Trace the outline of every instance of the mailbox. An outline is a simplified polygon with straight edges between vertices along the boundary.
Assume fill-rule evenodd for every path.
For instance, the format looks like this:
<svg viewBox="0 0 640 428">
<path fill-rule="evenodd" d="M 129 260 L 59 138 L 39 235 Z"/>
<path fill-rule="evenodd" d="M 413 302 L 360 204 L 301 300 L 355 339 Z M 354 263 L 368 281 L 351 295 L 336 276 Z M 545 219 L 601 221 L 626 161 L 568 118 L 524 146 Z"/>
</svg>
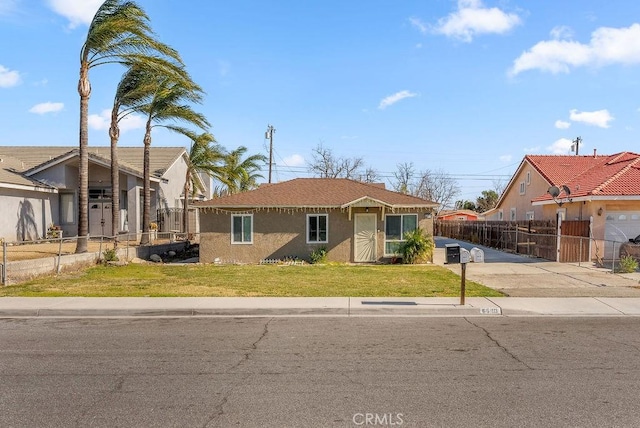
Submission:
<svg viewBox="0 0 640 428">
<path fill-rule="evenodd" d="M 463 248 L 461 249 L 460 250 L 460 263 L 465 264 L 470 262 L 471 260 L 471 252 Z"/>
<path fill-rule="evenodd" d="M 446 260 L 446 264 L 456 264 L 460 263 L 460 248 L 459 244 L 445 244 Z"/>
</svg>

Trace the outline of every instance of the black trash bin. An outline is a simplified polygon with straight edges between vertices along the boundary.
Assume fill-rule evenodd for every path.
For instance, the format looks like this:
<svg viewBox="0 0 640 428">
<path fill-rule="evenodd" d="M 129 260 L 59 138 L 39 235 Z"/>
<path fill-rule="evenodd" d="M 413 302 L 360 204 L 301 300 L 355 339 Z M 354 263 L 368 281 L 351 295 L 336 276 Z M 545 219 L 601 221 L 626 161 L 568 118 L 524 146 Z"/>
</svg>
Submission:
<svg viewBox="0 0 640 428">
<path fill-rule="evenodd" d="M 446 258 L 445 264 L 459 264 L 460 262 L 460 245 L 458 244 L 445 244 Z"/>
</svg>

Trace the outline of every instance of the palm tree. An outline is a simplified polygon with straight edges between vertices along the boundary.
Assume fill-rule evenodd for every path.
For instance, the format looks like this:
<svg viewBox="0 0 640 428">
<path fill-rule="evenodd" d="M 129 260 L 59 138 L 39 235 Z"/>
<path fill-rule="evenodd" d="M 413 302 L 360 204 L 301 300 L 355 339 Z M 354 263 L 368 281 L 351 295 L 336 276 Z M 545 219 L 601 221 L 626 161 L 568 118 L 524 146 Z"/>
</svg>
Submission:
<svg viewBox="0 0 640 428">
<path fill-rule="evenodd" d="M 178 121 L 194 125 L 201 129 L 208 129 L 209 123 L 203 115 L 194 111 L 190 106 L 183 103 L 188 102 L 200 103 L 202 98 L 202 89 L 192 81 L 185 71 L 182 76 L 168 75 L 161 73 L 147 75 L 153 83 L 154 90 L 150 93 L 149 101 L 138 109 L 147 116 L 145 128 L 143 167 L 143 232 L 141 240 L 142 245 L 149 243 L 149 235 L 145 232 L 149 231 L 150 219 L 150 156 L 151 132 L 154 127 L 163 127 L 184 134 L 188 131 L 181 127 L 172 124 L 166 125 L 167 121 L 173 122 Z"/>
<path fill-rule="evenodd" d="M 118 234 L 120 230 L 119 171 L 119 163 L 117 149 L 117 145 L 120 133 L 119 122 L 129 115 L 139 109 L 140 105 L 143 104 L 148 96 L 148 91 L 145 85 L 145 77 L 150 69 L 156 69 L 158 64 L 155 62 L 144 61 L 146 62 L 138 62 L 130 66 L 122 77 L 117 87 L 111 114 L 111 120 L 109 132 L 111 147 L 111 170 L 112 202 L 112 233 L 114 236 L 114 248 L 117 248 L 118 240 Z"/>
<path fill-rule="evenodd" d="M 99 8 L 90 24 L 86 38 L 80 52 L 80 66 L 78 92 L 80 97 L 79 168 L 79 193 L 78 238 L 76 253 L 87 252 L 88 218 L 88 106 L 91 89 L 89 78 L 89 70 L 97 66 L 110 63 L 130 64 L 145 59 L 152 62 L 154 57 L 160 62 L 182 64 L 178 53 L 168 46 L 157 41 L 149 25 L 149 19 L 143 10 L 132 1 L 114 0 L 106 0 Z"/>
<path fill-rule="evenodd" d="M 250 156 L 243 160 L 242 158 L 248 149 L 243 146 L 241 146 L 226 155 L 224 161 L 224 165 L 219 180 L 224 187 L 225 194 L 233 194 L 256 188 L 258 178 L 264 177 L 257 172 L 261 170 L 261 165 L 267 162 L 266 156 L 258 154 Z"/>
<path fill-rule="evenodd" d="M 213 136 L 207 132 L 197 135 L 191 132 L 184 133 L 192 140 L 192 143 L 187 161 L 187 168 L 184 187 L 183 222 L 184 231 L 188 237 L 189 231 L 188 213 L 189 205 L 189 199 L 198 191 L 203 191 L 203 186 L 201 180 L 201 175 L 205 175 L 211 178 L 220 178 L 222 170 L 221 164 L 226 154 L 224 148 L 216 142 Z"/>
</svg>

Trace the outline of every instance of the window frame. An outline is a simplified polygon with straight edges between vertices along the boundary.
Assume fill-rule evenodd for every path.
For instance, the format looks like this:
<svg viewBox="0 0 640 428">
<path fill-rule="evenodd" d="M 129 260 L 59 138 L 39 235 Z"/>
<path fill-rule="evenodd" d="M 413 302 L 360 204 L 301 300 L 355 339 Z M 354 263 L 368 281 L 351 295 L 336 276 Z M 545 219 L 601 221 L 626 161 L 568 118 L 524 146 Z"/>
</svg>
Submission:
<svg viewBox="0 0 640 428">
<path fill-rule="evenodd" d="M 305 238 L 307 244 L 327 244 L 329 241 L 329 213 L 315 213 L 309 214 L 309 212 L 306 216 L 306 231 Z M 318 219 L 318 229 L 316 235 L 317 240 L 310 240 L 310 232 L 311 228 L 310 221 L 311 218 L 315 218 Z M 319 220 L 320 216 L 325 218 L 325 240 L 319 240 L 321 231 L 319 225 L 320 224 Z"/>
<path fill-rule="evenodd" d="M 526 185 L 525 181 L 521 181 L 519 185 L 519 194 L 521 195 L 525 195 L 526 193 Z"/>
<path fill-rule="evenodd" d="M 391 253 L 387 251 L 387 243 L 395 243 L 400 244 L 406 241 L 403 239 L 405 231 L 404 230 L 404 217 L 413 216 L 415 219 L 416 230 L 419 228 L 419 218 L 418 214 L 414 213 L 407 213 L 405 214 L 386 214 L 384 222 L 385 223 L 384 236 L 384 247 L 383 249 L 384 257 L 391 257 L 399 255 L 397 252 Z M 402 234 L 400 239 L 388 239 L 388 219 L 391 217 L 400 217 L 401 220 L 400 225 L 401 234 Z"/>
<path fill-rule="evenodd" d="M 531 221 L 533 221 L 535 218 L 535 212 L 533 211 L 527 211 L 526 214 L 526 220 Z"/>
<path fill-rule="evenodd" d="M 510 208 L 510 221 L 517 221 L 517 210 L 515 207 L 511 207 L 513 208 Z"/>
<path fill-rule="evenodd" d="M 253 244 L 254 227 L 253 216 L 254 215 L 250 213 L 248 214 L 231 214 L 231 230 L 230 237 L 232 245 L 249 245 Z M 236 241 L 235 238 L 234 219 L 238 217 L 243 219 L 247 217 L 250 218 L 250 241 Z M 243 228 L 240 232 L 243 239 L 245 235 L 244 226 L 244 219 L 241 223 Z"/>
</svg>

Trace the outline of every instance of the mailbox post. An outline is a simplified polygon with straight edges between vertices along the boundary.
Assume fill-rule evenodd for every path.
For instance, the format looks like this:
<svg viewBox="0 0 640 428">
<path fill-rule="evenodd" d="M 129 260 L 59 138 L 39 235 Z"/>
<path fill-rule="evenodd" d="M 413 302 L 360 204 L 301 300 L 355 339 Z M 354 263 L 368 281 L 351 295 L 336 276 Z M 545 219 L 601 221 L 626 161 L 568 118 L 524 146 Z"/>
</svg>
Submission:
<svg viewBox="0 0 640 428">
<path fill-rule="evenodd" d="M 469 263 L 471 259 L 471 255 L 469 251 L 461 247 L 460 252 L 461 276 L 461 286 L 460 305 L 465 305 L 466 281 L 466 267 L 467 263 Z"/>
</svg>

